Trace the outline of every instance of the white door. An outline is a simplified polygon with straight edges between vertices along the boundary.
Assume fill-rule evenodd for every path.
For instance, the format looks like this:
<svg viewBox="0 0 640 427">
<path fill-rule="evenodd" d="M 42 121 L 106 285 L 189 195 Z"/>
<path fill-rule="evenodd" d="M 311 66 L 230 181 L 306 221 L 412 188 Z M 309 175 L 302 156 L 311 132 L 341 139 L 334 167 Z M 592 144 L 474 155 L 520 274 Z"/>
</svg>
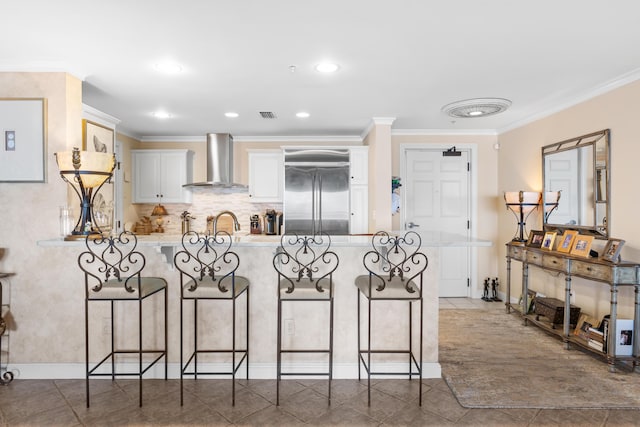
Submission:
<svg viewBox="0 0 640 427">
<path fill-rule="evenodd" d="M 461 151 L 459 156 L 443 156 L 443 150 L 427 149 L 406 149 L 405 154 L 405 171 L 406 175 L 403 179 L 405 198 L 405 221 L 404 228 L 419 231 L 440 231 L 469 237 L 470 232 L 469 155 L 469 151 Z M 440 251 L 439 297 L 465 297 L 470 296 L 469 251 L 467 247 L 442 247 Z"/>
</svg>

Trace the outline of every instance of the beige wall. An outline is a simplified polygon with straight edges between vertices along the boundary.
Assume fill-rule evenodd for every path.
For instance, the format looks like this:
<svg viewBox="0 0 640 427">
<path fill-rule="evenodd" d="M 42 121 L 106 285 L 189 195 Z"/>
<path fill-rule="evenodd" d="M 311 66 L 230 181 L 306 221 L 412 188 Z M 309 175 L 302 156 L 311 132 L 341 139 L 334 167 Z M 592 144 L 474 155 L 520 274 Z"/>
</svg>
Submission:
<svg viewBox="0 0 640 427">
<path fill-rule="evenodd" d="M 635 188 L 638 171 L 637 160 L 640 149 L 638 142 L 640 126 L 634 107 L 640 98 L 640 82 L 634 82 L 550 116 L 500 135 L 498 193 L 508 190 L 533 190 L 538 191 L 542 189 L 541 167 L 541 147 L 558 141 L 607 128 L 611 129 L 611 206 L 610 231 L 611 237 L 625 239 L 626 243 L 622 251 L 622 258 L 629 260 L 640 261 L 640 229 L 635 220 L 635 209 L 638 205 Z M 572 286 L 576 304 L 590 314 L 600 317 L 608 312 L 609 289 L 606 285 L 575 279 Z M 551 296 L 561 296 L 565 280 L 532 268 L 532 288 Z M 507 242 L 512 238 L 515 227 L 515 218 L 501 208 L 498 212 L 499 242 Z M 619 294 L 620 306 L 619 316 L 626 319 L 632 316 L 632 289 L 622 289 Z M 532 217 L 527 224 L 532 228 L 541 229 L 541 219 Z M 505 254 L 504 245 L 500 243 L 498 260 L 503 260 Z M 605 242 L 600 240 L 594 242 L 594 249 L 600 251 Z M 506 277 L 505 263 L 500 261 L 501 277 Z M 519 286 L 519 269 L 512 272 Z M 519 296 L 517 289 L 515 297 Z"/>
<path fill-rule="evenodd" d="M 0 271 L 17 273 L 14 277 L 2 281 L 7 287 L 4 295 L 10 295 L 10 357 L 12 362 L 24 363 L 54 361 L 68 361 L 76 358 L 81 354 L 60 344 L 62 334 L 82 334 L 81 325 L 77 328 L 64 314 L 82 307 L 82 292 L 71 295 L 55 286 L 64 281 L 68 271 L 64 266 L 53 264 L 50 255 L 51 248 L 38 247 L 37 240 L 59 236 L 59 207 L 67 203 L 67 185 L 60 177 L 53 153 L 82 146 L 82 92 L 81 81 L 64 73 L 0 73 L 0 97 L 13 98 L 23 97 L 48 99 L 47 123 L 46 183 L 0 183 L 0 247 L 6 250 L 0 262 Z M 70 268 L 75 268 L 75 259 L 65 260 Z"/>
</svg>

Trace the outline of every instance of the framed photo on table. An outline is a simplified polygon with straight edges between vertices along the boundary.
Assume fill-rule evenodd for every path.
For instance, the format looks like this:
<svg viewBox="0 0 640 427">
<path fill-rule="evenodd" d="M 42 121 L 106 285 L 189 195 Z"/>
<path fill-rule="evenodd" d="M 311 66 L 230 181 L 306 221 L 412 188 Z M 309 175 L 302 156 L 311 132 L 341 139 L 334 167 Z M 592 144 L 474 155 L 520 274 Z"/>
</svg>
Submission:
<svg viewBox="0 0 640 427">
<path fill-rule="evenodd" d="M 566 230 L 561 237 L 557 249 L 557 251 L 565 253 L 571 252 L 572 246 L 575 239 L 578 234 L 578 232 L 574 230 Z"/>
<path fill-rule="evenodd" d="M 625 241 L 620 239 L 609 239 L 607 243 L 601 256 L 602 259 L 612 262 L 618 262 L 620 257 L 620 252 Z"/>
<path fill-rule="evenodd" d="M 594 237 L 595 236 L 577 235 L 574 242 L 571 250 L 571 254 L 584 257 L 589 257 L 590 250 Z"/>
<path fill-rule="evenodd" d="M 544 231 L 532 230 L 529 235 L 529 238 L 526 244 L 527 247 L 540 248 L 543 242 L 544 235 Z"/>
<path fill-rule="evenodd" d="M 554 245 L 554 241 L 557 233 L 555 231 L 553 232 L 546 232 L 544 236 L 541 248 L 547 250 L 553 250 Z"/>
</svg>

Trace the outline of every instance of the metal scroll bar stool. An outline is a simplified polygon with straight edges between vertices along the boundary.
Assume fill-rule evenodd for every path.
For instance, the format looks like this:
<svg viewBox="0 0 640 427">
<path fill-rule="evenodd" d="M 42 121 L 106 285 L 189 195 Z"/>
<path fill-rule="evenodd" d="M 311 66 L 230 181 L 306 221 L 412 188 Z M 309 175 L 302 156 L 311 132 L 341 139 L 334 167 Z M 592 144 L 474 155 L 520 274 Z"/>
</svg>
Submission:
<svg viewBox="0 0 640 427">
<path fill-rule="evenodd" d="M 226 231 L 220 231 L 213 235 L 202 235 L 196 232 L 190 231 L 183 235 L 181 243 L 182 249 L 174 256 L 174 263 L 180 274 L 181 301 L 180 310 L 180 363 L 181 367 L 180 380 L 180 401 L 183 406 L 183 379 L 185 375 L 190 376 L 197 380 L 199 375 L 230 375 L 232 379 L 232 405 L 235 405 L 235 381 L 237 372 L 244 362 L 246 369 L 246 378 L 249 379 L 249 280 L 236 274 L 239 264 L 239 256 L 231 250 L 231 236 Z M 205 338 L 199 335 L 198 305 L 200 300 L 218 301 L 224 304 L 230 302 L 232 307 L 231 320 L 231 348 L 200 348 L 199 338 Z M 184 327 L 184 306 L 187 301 L 193 301 L 193 349 L 184 363 L 185 332 Z M 205 355 L 218 355 L 231 354 L 230 368 L 222 371 L 207 369 L 203 360 Z M 244 293 L 246 302 L 245 315 L 245 336 L 244 347 L 238 348 L 237 337 L 238 331 L 237 306 L 238 300 Z M 201 314 L 216 313 L 216 311 L 209 311 Z M 211 328 L 204 323 L 204 329 Z"/>
<path fill-rule="evenodd" d="M 334 296 L 333 273 L 337 268 L 339 261 L 338 256 L 330 250 L 331 241 L 328 235 L 300 236 L 296 234 L 284 234 L 281 239 L 281 245 L 278 249 L 273 259 L 273 264 L 278 276 L 278 321 L 277 344 L 277 390 L 276 405 L 279 405 L 280 382 L 283 376 L 328 376 L 328 404 L 331 404 L 331 390 L 333 351 L 333 326 Z M 321 303 L 328 304 L 329 311 L 328 338 L 328 348 L 283 348 L 282 337 L 282 329 L 283 305 L 285 303 Z M 282 354 L 328 354 L 328 366 L 325 372 L 282 372 Z"/>
<path fill-rule="evenodd" d="M 428 258 L 420 252 L 421 240 L 417 233 L 411 231 L 402 236 L 393 236 L 385 232 L 377 232 L 372 238 L 373 249 L 367 252 L 362 259 L 368 274 L 358 276 L 355 281 L 358 293 L 357 315 L 358 319 L 358 353 L 359 361 L 358 380 L 362 379 L 360 365 L 367 371 L 368 405 L 371 405 L 371 375 L 408 375 L 411 381 L 413 374 L 419 377 L 419 405 L 422 405 L 422 358 L 423 336 L 423 305 L 422 300 L 423 274 L 428 264 Z M 396 349 L 371 349 L 372 329 L 372 301 L 408 301 L 408 348 Z M 371 364 L 372 354 L 408 354 L 408 372 L 374 372 Z M 414 354 L 412 318 L 412 303 L 419 303 L 419 349 L 417 360 Z M 361 345 L 361 297 L 367 300 L 367 340 L 365 350 Z"/>
<path fill-rule="evenodd" d="M 139 381 L 139 405 L 142 406 L 142 379 L 144 374 L 161 359 L 165 358 L 164 376 L 167 380 L 167 363 L 166 359 L 167 341 L 167 283 L 163 278 L 142 276 L 142 271 L 145 266 L 145 256 L 137 250 L 137 237 L 129 232 L 123 232 L 116 236 L 88 235 L 85 240 L 86 250 L 79 255 L 78 264 L 84 273 L 85 281 L 85 344 L 86 366 L 86 404 L 90 407 L 89 378 L 96 376 L 110 376 L 114 381 L 116 376 L 137 376 Z M 103 303 L 108 302 L 110 306 L 110 352 L 98 363 L 90 367 L 90 323 L 89 309 L 90 303 Z M 163 292 L 163 347 L 158 349 L 143 348 L 143 302 L 152 296 Z M 116 349 L 115 318 L 115 309 L 118 302 L 138 303 L 138 330 L 137 338 L 138 344 L 136 349 Z M 117 367 L 117 357 L 127 359 L 126 355 L 137 356 L 137 370 L 133 372 Z M 110 371 L 99 370 L 104 363 L 110 364 Z M 151 310 L 148 317 L 154 317 Z M 152 357 L 143 358 L 144 354 Z M 126 332 L 127 328 L 119 328 Z"/>
</svg>

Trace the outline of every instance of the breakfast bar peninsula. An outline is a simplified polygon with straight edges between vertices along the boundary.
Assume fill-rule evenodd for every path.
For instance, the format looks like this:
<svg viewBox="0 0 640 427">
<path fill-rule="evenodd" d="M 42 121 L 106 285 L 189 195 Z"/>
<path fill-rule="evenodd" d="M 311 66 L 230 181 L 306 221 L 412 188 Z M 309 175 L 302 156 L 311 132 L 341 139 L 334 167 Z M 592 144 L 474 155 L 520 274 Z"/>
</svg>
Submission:
<svg viewBox="0 0 640 427">
<path fill-rule="evenodd" d="M 83 276 L 77 265 L 77 258 L 85 246 L 84 240 L 67 242 L 60 239 L 38 241 L 38 251 L 46 251 L 51 273 L 49 282 L 40 291 L 46 293 L 51 309 L 33 313 L 34 318 L 41 317 L 39 335 L 33 339 L 29 357 L 13 353 L 13 367 L 22 378 L 84 378 L 84 305 Z M 282 236 L 252 235 L 234 235 L 231 249 L 241 258 L 238 273 L 250 280 L 250 378 L 276 378 L 277 276 L 272 263 Z M 364 254 L 371 249 L 371 235 L 331 236 L 331 249 L 339 256 L 339 266 L 334 274 L 335 292 L 333 378 L 358 378 L 357 292 L 354 282 L 357 276 L 366 273 L 362 262 Z M 440 377 L 440 366 L 438 362 L 438 305 L 439 249 L 443 247 L 484 247 L 492 245 L 489 241 L 436 232 L 421 232 L 421 251 L 428 257 L 429 263 L 424 277 L 423 294 L 424 335 L 423 340 L 423 378 Z M 179 275 L 173 264 L 173 256 L 180 249 L 181 235 L 154 234 L 149 236 L 138 236 L 138 249 L 146 258 L 144 275 L 164 278 L 168 283 L 168 349 L 169 377 L 179 378 L 180 295 Z M 406 341 L 408 328 L 406 316 L 398 316 L 386 305 L 378 310 L 374 307 L 374 327 L 378 341 L 374 343 L 377 348 L 394 348 Z M 316 328 L 328 320 L 312 309 L 310 313 L 296 313 L 283 332 L 283 343 L 303 347 Z M 116 311 L 116 340 L 126 343 L 135 338 L 136 313 Z M 212 331 L 219 325 L 229 321 L 229 314 L 222 309 L 199 312 L 199 321 Z M 96 310 L 91 311 L 90 334 L 104 335 L 102 320 L 109 316 L 106 305 L 103 314 Z M 378 360 L 378 371 L 396 372 L 399 361 L 398 357 Z M 308 360 L 294 362 L 311 368 L 321 362 L 310 355 Z M 146 311 L 145 316 L 160 316 L 160 306 Z M 223 333 L 215 339 L 231 339 Z M 159 378 L 163 376 L 159 371 L 155 374 Z"/>
</svg>

